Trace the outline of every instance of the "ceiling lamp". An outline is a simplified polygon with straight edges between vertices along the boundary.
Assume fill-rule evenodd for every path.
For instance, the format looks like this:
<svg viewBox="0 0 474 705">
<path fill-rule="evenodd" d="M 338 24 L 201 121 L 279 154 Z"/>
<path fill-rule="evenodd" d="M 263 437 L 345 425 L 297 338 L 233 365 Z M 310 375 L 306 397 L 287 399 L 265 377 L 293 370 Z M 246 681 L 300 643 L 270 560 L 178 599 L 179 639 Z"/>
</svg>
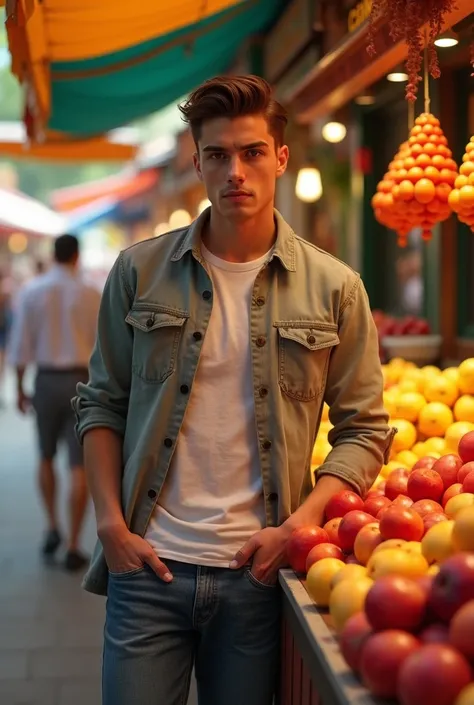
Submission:
<svg viewBox="0 0 474 705">
<path fill-rule="evenodd" d="M 345 125 L 339 122 L 328 122 L 323 126 L 322 131 L 322 135 L 325 140 L 329 142 L 334 144 L 339 143 L 345 139 L 347 133 L 347 129 Z"/>
<path fill-rule="evenodd" d="M 175 229 L 185 227 L 191 224 L 192 220 L 191 216 L 186 210 L 182 209 L 178 209 L 172 213 L 169 219 L 169 225 L 171 229 Z"/>
<path fill-rule="evenodd" d="M 164 234 L 170 230 L 172 229 L 169 223 L 166 223 L 162 222 L 164 223 L 160 223 L 155 227 L 154 231 L 154 235 L 157 237 Z"/>
<path fill-rule="evenodd" d="M 312 167 L 304 167 L 299 170 L 295 190 L 296 196 L 302 201 L 308 203 L 313 203 L 319 200 L 323 193 L 321 177 L 319 169 Z"/>
<path fill-rule="evenodd" d="M 198 205 L 198 213 L 199 215 L 205 210 L 212 205 L 209 199 L 205 198 L 206 199 L 201 200 L 199 204 Z"/>
<path fill-rule="evenodd" d="M 387 75 L 387 80 L 391 82 L 398 83 L 400 83 L 408 81 L 408 74 L 402 71 L 393 71 Z"/>
<path fill-rule="evenodd" d="M 459 40 L 456 34 L 451 30 L 440 35 L 434 42 L 435 45 L 440 48 L 450 48 L 455 46 L 459 44 Z"/>
<path fill-rule="evenodd" d="M 28 244 L 28 240 L 25 234 L 21 232 L 14 232 L 9 236 L 8 241 L 8 248 L 12 254 L 22 254 L 27 248 Z"/>
<path fill-rule="evenodd" d="M 370 106 L 376 103 L 376 99 L 375 94 L 370 91 L 366 91 L 362 94 L 358 95 L 355 99 L 355 103 L 360 106 Z"/>
</svg>

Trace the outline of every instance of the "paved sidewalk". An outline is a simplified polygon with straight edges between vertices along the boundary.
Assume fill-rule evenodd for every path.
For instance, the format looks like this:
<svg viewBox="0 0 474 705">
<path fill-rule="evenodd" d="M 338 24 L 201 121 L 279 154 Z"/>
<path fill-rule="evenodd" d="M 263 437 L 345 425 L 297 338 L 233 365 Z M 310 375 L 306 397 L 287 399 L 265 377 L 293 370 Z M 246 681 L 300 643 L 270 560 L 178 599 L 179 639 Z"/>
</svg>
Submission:
<svg viewBox="0 0 474 705">
<path fill-rule="evenodd" d="M 23 419 L 12 408 L 0 409 L 0 700 L 0 705 L 100 705 L 100 673 L 105 599 L 86 593 L 80 588 L 80 575 L 68 575 L 58 566 L 46 567 L 40 559 L 38 548 L 42 537 L 43 523 L 35 486 L 35 452 L 33 423 L 31 419 Z M 89 511 L 84 546 L 90 552 L 94 542 L 93 511 Z M 62 466 L 59 475 L 62 488 L 67 489 L 67 469 Z M 195 705 L 194 693 L 188 705 Z"/>
</svg>

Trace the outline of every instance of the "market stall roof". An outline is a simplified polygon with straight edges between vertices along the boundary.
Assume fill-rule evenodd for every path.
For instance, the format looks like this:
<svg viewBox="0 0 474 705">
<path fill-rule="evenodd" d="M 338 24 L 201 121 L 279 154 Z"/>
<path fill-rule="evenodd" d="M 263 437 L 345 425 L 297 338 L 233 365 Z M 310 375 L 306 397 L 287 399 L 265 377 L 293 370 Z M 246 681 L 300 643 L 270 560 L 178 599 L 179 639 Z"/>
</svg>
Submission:
<svg viewBox="0 0 474 705">
<path fill-rule="evenodd" d="M 265 29 L 277 18 L 286 0 L 209 0 L 202 2 L 179 0 L 172 4 L 162 0 L 142 0 L 138 4 L 122 0 L 12 0 L 7 7 L 7 30 L 14 74 L 29 87 L 27 121 L 29 133 L 38 136 L 44 127 L 78 136 L 99 134 L 166 106 L 207 78 L 227 70 L 245 39 Z"/>
<path fill-rule="evenodd" d="M 17 231 L 38 235 L 55 237 L 65 232 L 66 228 L 66 221 L 63 217 L 40 202 L 18 191 L 0 188 L 0 231 L 8 232 Z"/>
<path fill-rule="evenodd" d="M 19 122 L 0 122 L 0 153 L 5 157 L 59 161 L 114 161 L 123 162 L 133 160 L 137 155 L 139 146 L 138 141 L 131 128 L 120 128 L 100 137 L 81 139 L 68 139 L 61 133 L 48 133 L 45 143 L 33 143 L 28 141 L 24 124 Z"/>
</svg>

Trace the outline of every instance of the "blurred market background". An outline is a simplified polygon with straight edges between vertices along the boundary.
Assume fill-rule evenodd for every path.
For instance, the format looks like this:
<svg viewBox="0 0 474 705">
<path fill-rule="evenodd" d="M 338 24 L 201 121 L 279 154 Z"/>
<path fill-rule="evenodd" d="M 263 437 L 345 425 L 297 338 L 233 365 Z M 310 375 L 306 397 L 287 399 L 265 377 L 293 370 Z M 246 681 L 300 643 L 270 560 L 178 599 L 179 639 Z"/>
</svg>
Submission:
<svg viewBox="0 0 474 705">
<path fill-rule="evenodd" d="M 418 99 L 411 109 L 405 98 L 407 43 L 400 37 L 394 42 L 384 17 L 373 26 L 374 54 L 368 54 L 370 0 L 183 0 L 175 5 L 153 0 L 131 3 L 126 0 L 0 0 L 0 75 L 0 292 L 13 303 L 22 285 L 50 266 L 53 239 L 65 231 L 79 236 L 84 271 L 101 287 L 120 249 L 191 222 L 209 203 L 192 167 L 193 144 L 175 106 L 195 85 L 218 73 L 257 73 L 270 81 L 291 115 L 288 133 L 290 168 L 278 183 L 277 207 L 300 235 L 361 271 L 380 333 L 382 360 L 402 357 L 417 364 L 451 368 L 474 356 L 474 236 L 468 220 L 474 225 L 474 177 L 464 168 L 465 183 L 447 177 L 450 188 L 463 186 L 464 209 L 436 221 L 436 213 L 447 209 L 448 192 L 439 191 L 441 164 L 434 182 L 432 237 L 427 242 L 425 225 L 406 228 L 401 237 L 387 226 L 373 199 L 375 192 L 392 193 L 397 182 L 394 158 L 426 104 L 438 119 L 456 164 L 471 164 L 468 145 L 474 132 L 474 92 L 470 48 L 473 19 L 473 0 L 459 0 L 444 17 L 435 40 L 441 75 L 420 85 Z M 43 524 L 35 492 L 35 443 L 32 423 L 15 412 L 13 370 L 0 369 L 0 569 L 0 704 L 71 705 L 98 704 L 103 601 L 81 592 L 79 577 L 44 569 L 37 552 Z M 85 543 L 90 551 L 94 538 L 93 518 L 89 516 Z M 392 386 L 402 376 L 400 364 L 386 376 Z"/>
</svg>

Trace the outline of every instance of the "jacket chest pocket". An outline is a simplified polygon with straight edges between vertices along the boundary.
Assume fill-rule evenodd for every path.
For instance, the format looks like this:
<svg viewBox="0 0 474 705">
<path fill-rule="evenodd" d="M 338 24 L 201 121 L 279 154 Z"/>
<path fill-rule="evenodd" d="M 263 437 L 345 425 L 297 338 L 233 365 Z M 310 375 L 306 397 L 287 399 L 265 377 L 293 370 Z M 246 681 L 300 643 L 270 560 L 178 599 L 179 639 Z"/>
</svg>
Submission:
<svg viewBox="0 0 474 705">
<path fill-rule="evenodd" d="M 310 401 L 320 396 L 323 391 L 327 373 L 331 351 L 339 344 L 338 329 L 337 325 L 323 323 L 302 321 L 303 322 L 278 322 L 274 324 L 278 331 L 279 377 L 279 383 L 283 392 L 290 397 L 302 401 Z"/>
<path fill-rule="evenodd" d="M 138 308 L 133 308 L 126 317 L 126 322 L 134 328 L 134 338 L 132 368 L 132 372 L 143 380 L 152 383 L 162 383 L 172 374 L 176 366 L 178 350 L 182 334 L 183 326 L 188 317 L 181 312 L 176 312 Z"/>
</svg>

